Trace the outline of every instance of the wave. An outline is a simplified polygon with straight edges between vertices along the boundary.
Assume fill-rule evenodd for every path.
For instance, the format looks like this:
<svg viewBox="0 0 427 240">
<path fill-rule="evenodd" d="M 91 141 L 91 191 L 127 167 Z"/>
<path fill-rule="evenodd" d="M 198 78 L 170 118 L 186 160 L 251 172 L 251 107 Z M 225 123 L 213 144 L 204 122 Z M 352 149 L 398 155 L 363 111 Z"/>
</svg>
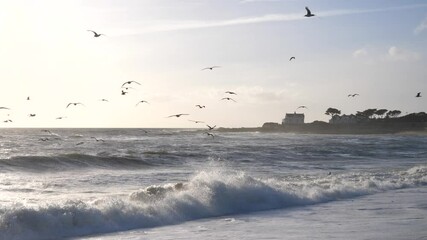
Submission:
<svg viewBox="0 0 427 240">
<path fill-rule="evenodd" d="M 69 237 L 128 230 L 138 228 L 145 228 L 178 223 L 185 221 L 203 218 L 245 213 L 265 210 L 278 209 L 315 204 L 356 197 L 391 190 L 423 186 L 427 186 L 427 166 L 418 166 L 404 171 L 395 171 L 383 173 L 357 173 L 322 176 L 290 176 L 283 179 L 258 179 L 241 172 L 226 171 L 222 170 L 205 172 L 200 172 L 187 182 L 148 187 L 132 193 L 126 197 L 105 198 L 89 202 L 70 200 L 60 203 L 53 203 L 38 207 L 18 206 L 0 207 L 0 239 L 40 239 Z"/>
<path fill-rule="evenodd" d="M 133 157 L 111 156 L 96 156 L 90 155 L 73 153 L 75 154 L 65 154 L 50 156 L 15 156 L 8 159 L 0 159 L 0 169 L 16 170 L 39 171 L 64 170 L 93 167 L 98 168 L 125 168 L 144 167 L 152 165 L 148 162 L 138 158 Z"/>
</svg>

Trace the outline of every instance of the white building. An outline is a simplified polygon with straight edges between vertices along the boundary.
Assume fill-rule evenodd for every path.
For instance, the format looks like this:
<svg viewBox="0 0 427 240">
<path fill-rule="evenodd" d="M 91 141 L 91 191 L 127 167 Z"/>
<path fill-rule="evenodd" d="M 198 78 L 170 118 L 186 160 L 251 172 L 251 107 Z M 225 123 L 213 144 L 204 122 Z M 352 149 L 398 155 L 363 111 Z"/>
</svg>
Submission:
<svg viewBox="0 0 427 240">
<path fill-rule="evenodd" d="M 285 117 L 282 121 L 283 126 L 284 125 L 293 124 L 304 124 L 304 114 L 301 113 L 301 114 L 295 112 L 293 113 L 287 113 Z"/>
</svg>

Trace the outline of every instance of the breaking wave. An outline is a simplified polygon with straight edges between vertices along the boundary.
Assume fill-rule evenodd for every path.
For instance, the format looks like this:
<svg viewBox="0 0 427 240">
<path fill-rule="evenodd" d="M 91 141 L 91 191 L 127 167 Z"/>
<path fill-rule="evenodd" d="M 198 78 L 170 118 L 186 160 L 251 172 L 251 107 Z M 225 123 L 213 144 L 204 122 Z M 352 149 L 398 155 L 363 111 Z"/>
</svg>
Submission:
<svg viewBox="0 0 427 240">
<path fill-rule="evenodd" d="M 382 192 L 389 190 L 425 186 L 427 185 L 427 166 L 418 166 L 402 171 L 379 172 L 365 173 L 349 173 L 337 175 L 319 176 L 290 176 L 279 179 L 261 179 L 250 176 L 243 172 L 228 171 L 222 169 L 207 172 L 203 171 L 198 173 L 187 182 L 166 184 L 162 186 L 150 186 L 131 193 L 127 197 L 104 198 L 91 201 L 68 200 L 61 203 L 51 203 L 44 206 L 30 207 L 21 205 L 5 207 L 0 207 L 0 239 L 52 239 L 93 234 L 128 230 L 138 228 L 144 228 L 179 223 L 185 221 L 203 218 L 245 213 L 264 210 L 281 209 L 298 206 L 310 205 Z"/>
</svg>

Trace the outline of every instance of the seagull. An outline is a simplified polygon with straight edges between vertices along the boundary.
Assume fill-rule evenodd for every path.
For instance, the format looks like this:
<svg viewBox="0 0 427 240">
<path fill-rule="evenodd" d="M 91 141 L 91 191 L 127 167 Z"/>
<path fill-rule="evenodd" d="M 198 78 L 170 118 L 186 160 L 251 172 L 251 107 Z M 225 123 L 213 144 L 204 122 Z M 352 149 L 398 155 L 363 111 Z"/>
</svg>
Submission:
<svg viewBox="0 0 427 240">
<path fill-rule="evenodd" d="M 122 84 L 122 89 L 126 84 L 130 84 L 135 83 L 139 85 L 142 85 L 138 82 L 134 81 L 128 81 Z"/>
<path fill-rule="evenodd" d="M 139 101 L 136 105 L 137 106 L 141 103 L 145 103 L 149 104 L 147 101 L 143 100 Z"/>
<path fill-rule="evenodd" d="M 63 116 L 55 118 L 58 120 L 60 120 L 67 117 L 61 117 Z"/>
<path fill-rule="evenodd" d="M 91 138 L 96 140 L 96 142 L 100 141 L 105 142 L 103 139 L 99 139 L 95 137 L 91 137 Z"/>
<path fill-rule="evenodd" d="M 237 95 L 235 92 L 229 91 L 224 92 L 231 95 Z"/>
<path fill-rule="evenodd" d="M 30 100 L 30 97 L 28 95 L 27 100 Z"/>
<path fill-rule="evenodd" d="M 213 67 L 208 67 L 201 69 L 204 70 L 208 70 L 206 69 L 213 70 L 215 68 L 220 68 L 220 66 L 211 66 Z"/>
<path fill-rule="evenodd" d="M 358 96 L 360 95 L 356 93 L 354 94 L 348 94 L 348 97 L 353 97 Z"/>
<path fill-rule="evenodd" d="M 100 37 L 102 35 L 106 36 L 103 34 L 99 34 L 92 30 L 86 30 L 94 33 L 94 37 Z"/>
<path fill-rule="evenodd" d="M 10 108 L 4 107 L 0 107 L 0 109 L 10 110 Z"/>
<path fill-rule="evenodd" d="M 195 123 L 205 123 L 203 121 L 191 120 L 187 120 Z"/>
<path fill-rule="evenodd" d="M 419 91 L 415 97 L 418 97 L 416 98 L 421 97 L 423 97 L 421 95 L 421 91 L 420 93 Z"/>
<path fill-rule="evenodd" d="M 223 100 L 230 100 L 236 102 L 234 99 L 227 97 L 220 99 Z"/>
<path fill-rule="evenodd" d="M 205 106 L 203 105 L 194 105 L 197 107 L 201 109 L 201 108 L 205 108 Z"/>
<path fill-rule="evenodd" d="M 295 57 L 293 55 L 289 60 L 289 61 L 294 60 L 295 60 Z"/>
<path fill-rule="evenodd" d="M 166 118 L 174 117 L 177 117 L 178 118 L 184 115 L 190 115 L 188 114 L 174 114 L 176 115 L 171 115 Z"/>
<path fill-rule="evenodd" d="M 100 101 L 106 102 L 110 102 L 106 99 L 100 99 Z"/>
<path fill-rule="evenodd" d="M 310 9 L 307 7 L 305 7 L 305 8 L 307 12 L 307 14 L 303 16 L 307 17 L 311 17 L 315 16 L 315 15 L 311 13 Z"/>
<path fill-rule="evenodd" d="M 303 105 L 298 107 L 297 107 L 296 111 L 297 110 L 301 108 L 309 109 L 305 106 Z"/>
<path fill-rule="evenodd" d="M 214 129 L 216 126 L 216 125 L 212 127 L 208 125 L 206 125 L 209 129 L 209 131 Z"/>
<path fill-rule="evenodd" d="M 214 134 L 208 132 L 204 132 L 205 134 L 212 137 L 213 138 L 214 138 Z"/>
<path fill-rule="evenodd" d="M 10 122 L 14 122 L 13 121 L 9 119 L 4 121 L 6 123 Z"/>
<path fill-rule="evenodd" d="M 67 108 L 71 105 L 77 106 L 78 105 L 83 105 L 84 107 L 84 104 L 78 102 L 76 103 L 69 103 L 66 108 Z"/>
<path fill-rule="evenodd" d="M 35 117 L 37 115 L 35 114 L 29 114 L 29 117 Z"/>
</svg>

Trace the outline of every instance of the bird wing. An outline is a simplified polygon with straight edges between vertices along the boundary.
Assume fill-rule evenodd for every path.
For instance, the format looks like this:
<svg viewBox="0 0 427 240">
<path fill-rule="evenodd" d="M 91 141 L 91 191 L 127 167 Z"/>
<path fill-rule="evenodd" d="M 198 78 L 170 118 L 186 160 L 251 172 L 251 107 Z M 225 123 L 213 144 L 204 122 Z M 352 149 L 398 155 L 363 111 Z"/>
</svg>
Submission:
<svg viewBox="0 0 427 240">
<path fill-rule="evenodd" d="M 92 32 L 95 34 L 97 34 L 95 31 L 91 30 L 86 30 Z"/>
<path fill-rule="evenodd" d="M 65 107 L 67 108 L 74 103 L 70 103 Z"/>
<path fill-rule="evenodd" d="M 139 85 L 142 85 L 140 83 L 135 81 L 130 81 Z"/>
<path fill-rule="evenodd" d="M 9 110 L 9 108 L 5 107 L 0 107 L 0 109 L 4 109 Z"/>
<path fill-rule="evenodd" d="M 307 11 L 307 15 L 311 15 L 311 12 L 309 8 L 307 7 L 305 7 L 306 11 Z"/>
</svg>

